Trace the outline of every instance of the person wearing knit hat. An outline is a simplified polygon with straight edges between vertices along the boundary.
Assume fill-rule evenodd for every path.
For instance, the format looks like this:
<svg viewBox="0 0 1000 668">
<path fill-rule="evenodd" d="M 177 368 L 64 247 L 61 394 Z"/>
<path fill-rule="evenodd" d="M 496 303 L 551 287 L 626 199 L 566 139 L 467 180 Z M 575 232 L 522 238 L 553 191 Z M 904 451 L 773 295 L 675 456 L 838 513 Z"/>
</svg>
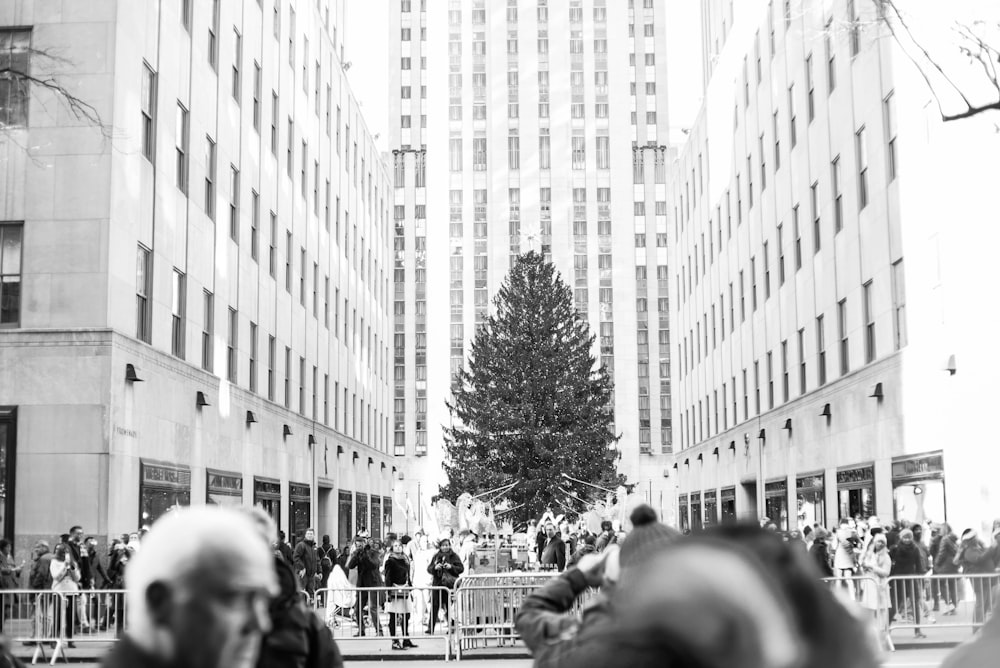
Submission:
<svg viewBox="0 0 1000 668">
<path fill-rule="evenodd" d="M 953 563 L 961 568 L 963 574 L 981 575 L 994 573 L 995 566 L 987 548 L 974 528 L 969 528 L 962 532 L 958 552 Z M 992 589 L 990 579 L 984 578 L 969 578 L 975 595 L 975 604 L 973 610 L 973 622 L 978 624 L 984 621 L 987 613 L 992 607 Z"/>
<path fill-rule="evenodd" d="M 682 535 L 678 531 L 659 522 L 655 511 L 648 504 L 641 504 L 632 511 L 630 518 L 633 528 L 626 536 L 620 547 L 619 561 L 623 569 L 633 566 L 659 551 L 664 547 L 678 540 Z"/>
</svg>

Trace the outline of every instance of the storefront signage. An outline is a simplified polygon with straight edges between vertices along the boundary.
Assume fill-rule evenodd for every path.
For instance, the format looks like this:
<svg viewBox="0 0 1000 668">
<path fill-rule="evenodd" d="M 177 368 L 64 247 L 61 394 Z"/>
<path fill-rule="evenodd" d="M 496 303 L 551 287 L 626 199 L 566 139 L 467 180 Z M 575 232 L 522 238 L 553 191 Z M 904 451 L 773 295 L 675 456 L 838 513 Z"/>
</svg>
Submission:
<svg viewBox="0 0 1000 668">
<path fill-rule="evenodd" d="M 243 480 L 241 476 L 234 474 L 228 474 L 213 472 L 209 471 L 207 475 L 208 492 L 211 493 L 237 495 L 241 496 L 243 489 Z"/>
<path fill-rule="evenodd" d="M 837 485 L 852 485 L 874 481 L 874 472 L 872 466 L 864 467 L 839 471 L 837 473 Z"/>
<path fill-rule="evenodd" d="M 289 492 L 290 500 L 294 502 L 304 502 L 308 503 L 310 500 L 310 489 L 308 485 L 291 483 L 289 485 Z"/>
<path fill-rule="evenodd" d="M 787 481 L 785 480 L 766 483 L 765 486 L 765 495 L 782 495 L 787 493 Z"/>
<path fill-rule="evenodd" d="M 824 487 L 824 478 L 823 474 L 818 474 L 809 476 L 801 477 L 796 479 L 796 487 L 798 491 L 822 490 Z"/>
<path fill-rule="evenodd" d="M 191 481 L 191 474 L 189 469 L 183 468 L 142 463 L 142 483 L 155 485 L 163 487 L 178 488 L 189 488 Z"/>
<path fill-rule="evenodd" d="M 139 437 L 139 432 L 136 430 L 123 427 L 115 425 L 115 433 L 119 435 L 124 436 L 135 439 Z"/>
<path fill-rule="evenodd" d="M 269 499 L 280 500 L 281 496 L 280 482 L 272 481 L 254 478 L 254 487 L 255 499 Z"/>
<path fill-rule="evenodd" d="M 943 462 L 943 455 L 938 454 L 923 457 L 892 462 L 892 477 L 895 481 L 897 479 L 918 478 L 928 478 L 941 477 L 944 471 Z"/>
</svg>

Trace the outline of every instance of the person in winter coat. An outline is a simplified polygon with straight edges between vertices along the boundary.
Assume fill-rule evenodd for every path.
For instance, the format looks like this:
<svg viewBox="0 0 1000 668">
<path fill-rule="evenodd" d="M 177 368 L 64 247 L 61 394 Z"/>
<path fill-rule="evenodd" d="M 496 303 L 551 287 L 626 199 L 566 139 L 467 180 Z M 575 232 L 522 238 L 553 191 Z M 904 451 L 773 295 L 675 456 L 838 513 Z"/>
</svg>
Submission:
<svg viewBox="0 0 1000 668">
<path fill-rule="evenodd" d="M 808 550 L 820 574 L 820 578 L 828 578 L 834 576 L 829 553 L 829 533 L 820 526 L 812 533 L 813 539 L 812 545 Z"/>
<path fill-rule="evenodd" d="M 303 539 L 296 545 L 293 555 L 292 566 L 299 580 L 301 590 L 306 592 L 311 601 L 315 594 L 315 585 L 320 573 L 315 543 L 315 531 L 310 527 L 305 533 Z"/>
<path fill-rule="evenodd" d="M 973 622 L 977 624 L 984 622 L 987 611 L 992 609 L 992 589 L 996 582 L 996 578 L 987 578 L 982 576 L 994 573 L 996 567 L 990 558 L 988 549 L 978 535 L 975 529 L 969 528 L 963 532 L 956 557 L 952 562 L 961 568 L 963 574 L 979 576 L 969 579 L 976 599 L 973 611 Z"/>
<path fill-rule="evenodd" d="M 924 575 L 926 563 L 924 557 L 914 539 L 913 530 L 905 529 L 900 532 L 898 544 L 889 552 L 893 563 L 891 575 L 896 576 L 913 576 Z M 909 606 L 912 611 L 915 626 L 914 635 L 917 639 L 926 637 L 921 631 L 919 625 L 921 621 L 922 601 L 922 581 L 915 578 L 905 578 L 894 583 L 895 593 L 895 605 L 899 608 L 895 613 L 899 614 Z"/>
<path fill-rule="evenodd" d="M 996 665 L 998 656 L 1000 656 L 1000 603 L 993 608 L 991 619 L 985 624 L 974 638 L 955 649 L 945 660 L 940 668 L 983 668 Z"/>
<path fill-rule="evenodd" d="M 365 637 L 365 629 L 364 610 L 367 606 L 374 632 L 379 636 L 383 635 L 379 614 L 379 605 L 380 597 L 378 591 L 364 588 L 376 588 L 382 585 L 379 573 L 381 565 L 381 556 L 378 551 L 373 545 L 369 544 L 366 536 L 359 535 L 352 546 L 347 564 L 346 570 L 357 569 L 357 599 L 355 616 L 358 627 L 355 637 Z"/>
<path fill-rule="evenodd" d="M 566 546 L 560 535 L 553 524 L 550 523 L 545 526 L 546 539 L 542 548 L 540 559 L 541 566 L 552 568 L 561 572 L 565 569 L 566 559 Z"/>
<path fill-rule="evenodd" d="M 416 647 L 409 638 L 410 600 L 410 591 L 412 586 L 411 573 L 411 564 L 404 552 L 404 546 L 399 539 L 392 541 L 391 548 L 384 565 L 384 578 L 385 586 L 394 588 L 389 591 L 389 599 L 386 605 L 389 616 L 389 628 L 392 639 L 392 649 L 399 650 Z M 401 635 L 396 636 L 398 627 Z"/>
<path fill-rule="evenodd" d="M 432 576 L 431 586 L 453 589 L 458 577 L 464 570 L 460 557 L 453 551 L 450 539 L 442 538 L 439 543 L 438 550 L 431 559 L 426 571 Z M 440 590 L 432 590 L 431 599 L 431 613 L 428 625 L 427 635 L 432 635 L 434 627 L 438 620 L 438 611 L 443 610 L 446 622 L 449 618 L 449 609 L 448 594 Z"/>
<path fill-rule="evenodd" d="M 887 540 L 884 534 L 879 533 L 872 538 L 869 548 L 862 557 L 860 564 L 862 574 L 868 577 L 861 582 L 862 595 L 861 600 L 862 607 L 872 611 L 875 617 L 878 627 L 882 629 L 881 616 L 888 613 L 889 601 L 889 591 L 888 580 L 892 567 L 892 562 L 887 546 Z"/>
<path fill-rule="evenodd" d="M 592 535 L 588 535 L 580 539 L 578 550 L 573 553 L 567 563 L 567 568 L 571 568 L 577 565 L 582 558 L 586 555 L 598 552 L 596 545 L 596 538 Z"/>
<path fill-rule="evenodd" d="M 949 524 L 945 522 L 938 526 L 937 544 L 933 559 L 933 574 L 952 576 L 945 580 L 933 580 L 937 587 L 938 598 L 943 599 L 944 606 L 951 606 L 951 610 L 945 610 L 942 614 L 946 616 L 955 616 L 958 603 L 958 567 L 954 562 L 958 552 L 958 538 Z M 934 600 L 937 608 L 938 599 Z"/>
<path fill-rule="evenodd" d="M 330 543 L 330 539 L 329 535 L 323 535 L 321 544 L 317 549 L 317 557 L 319 561 L 320 579 L 321 587 L 324 587 L 328 580 L 334 565 L 337 561 L 338 555 L 336 547 Z M 320 605 L 326 606 L 325 601 L 321 601 Z"/>
<path fill-rule="evenodd" d="M 14 559 L 10 541 L 6 539 L 0 539 L 0 590 L 13 590 L 20 589 L 20 578 L 24 562 L 18 565 Z M 8 594 L 3 596 L 3 602 L 0 608 L 0 633 L 6 621 L 17 608 L 17 595 Z"/>
<path fill-rule="evenodd" d="M 76 617 L 76 595 L 79 590 L 80 575 L 77 564 L 73 561 L 66 544 L 60 543 L 56 547 L 53 559 L 50 564 L 50 571 L 52 579 L 52 590 L 66 594 L 66 598 L 62 601 L 57 624 L 58 632 L 62 632 L 69 641 L 68 646 L 74 647 L 72 640 Z"/>
<path fill-rule="evenodd" d="M 597 552 L 602 552 L 610 545 L 617 544 L 617 537 L 614 531 L 612 522 L 608 520 L 601 520 L 601 532 L 596 541 L 595 546 Z"/>
</svg>

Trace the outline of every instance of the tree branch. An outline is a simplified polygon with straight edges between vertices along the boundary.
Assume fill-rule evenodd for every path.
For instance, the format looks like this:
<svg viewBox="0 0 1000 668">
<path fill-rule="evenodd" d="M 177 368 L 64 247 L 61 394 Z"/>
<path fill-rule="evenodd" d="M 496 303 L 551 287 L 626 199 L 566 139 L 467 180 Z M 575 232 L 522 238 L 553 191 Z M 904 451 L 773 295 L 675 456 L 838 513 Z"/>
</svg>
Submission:
<svg viewBox="0 0 1000 668">
<path fill-rule="evenodd" d="M 993 110 L 1000 111 L 1000 100 L 988 104 L 975 106 L 971 106 L 966 110 L 960 113 L 948 115 L 942 115 L 942 120 L 945 122 L 959 120 L 971 117 L 986 111 Z"/>
</svg>

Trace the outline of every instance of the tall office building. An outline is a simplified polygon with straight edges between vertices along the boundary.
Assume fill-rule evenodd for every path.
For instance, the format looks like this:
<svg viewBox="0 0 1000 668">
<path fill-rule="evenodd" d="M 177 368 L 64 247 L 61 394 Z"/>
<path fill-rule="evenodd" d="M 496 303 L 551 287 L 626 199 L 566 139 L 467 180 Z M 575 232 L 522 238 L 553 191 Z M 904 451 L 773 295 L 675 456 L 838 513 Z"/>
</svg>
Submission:
<svg viewBox="0 0 1000 668">
<path fill-rule="evenodd" d="M 874 4 L 848 0 L 832 2 L 707 0 L 702 4 L 705 69 L 709 74 L 704 103 L 687 143 L 670 171 L 672 324 L 675 330 L 673 380 L 678 449 L 671 475 L 677 490 L 676 521 L 683 527 L 714 523 L 732 517 L 768 517 L 784 530 L 855 515 L 953 522 L 953 526 L 974 526 L 993 517 L 999 500 L 996 447 L 982 445 L 995 430 L 991 397 L 1000 355 L 990 337 L 998 324 L 995 312 L 976 295 L 995 281 L 989 254 L 999 238 L 996 226 L 981 223 L 996 207 L 997 166 L 978 157 L 994 154 L 1000 141 L 987 117 L 943 123 L 926 83 L 874 14 Z"/>
<path fill-rule="evenodd" d="M 134 530 L 179 504 L 260 504 L 292 539 L 309 526 L 346 540 L 361 526 L 379 534 L 391 509 L 393 461 L 389 449 L 389 178 L 342 72 L 337 31 L 343 6 L 312 0 L 45 3 L 17 0 L 0 3 L 2 64 L 58 82 L 101 115 L 108 133 L 72 113 L 58 93 L 40 84 L 0 81 L 0 223 L 2 310 L 0 321 L 0 467 L 3 471 L 2 529 L 25 553 L 35 539 L 56 537 L 75 524 L 104 537 Z"/>
<path fill-rule="evenodd" d="M 408 461 L 402 484 L 416 515 L 442 481 L 443 427 L 450 419 L 445 407 L 453 375 L 465 361 L 476 325 L 484 321 L 492 299 L 517 255 L 535 249 L 553 262 L 573 290 L 576 308 L 589 319 L 598 359 L 612 371 L 615 384 L 615 430 L 621 434 L 619 468 L 656 507 L 671 500 L 664 487 L 664 454 L 671 452 L 666 173 L 667 159 L 665 3 L 641 1 L 455 0 L 432 2 L 393 0 L 390 4 L 390 141 L 394 163 L 392 204 L 394 228 L 393 452 Z"/>
</svg>

